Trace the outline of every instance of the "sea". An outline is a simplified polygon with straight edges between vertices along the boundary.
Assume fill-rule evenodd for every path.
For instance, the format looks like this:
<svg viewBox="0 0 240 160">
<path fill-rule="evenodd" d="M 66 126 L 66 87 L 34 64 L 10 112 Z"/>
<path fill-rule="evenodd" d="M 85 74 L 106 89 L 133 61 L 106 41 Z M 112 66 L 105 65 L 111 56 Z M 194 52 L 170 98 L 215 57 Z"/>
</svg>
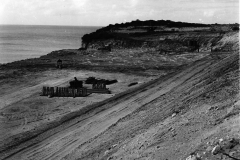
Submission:
<svg viewBox="0 0 240 160">
<path fill-rule="evenodd" d="M 90 26 L 56 26 L 34 25 L 0 25 L 0 64 L 3 64 L 15 61 L 31 58 L 37 58 L 41 56 L 49 53 L 56 50 L 67 49 L 77 49 L 81 47 L 81 38 L 84 34 L 91 33 L 102 27 Z"/>
</svg>

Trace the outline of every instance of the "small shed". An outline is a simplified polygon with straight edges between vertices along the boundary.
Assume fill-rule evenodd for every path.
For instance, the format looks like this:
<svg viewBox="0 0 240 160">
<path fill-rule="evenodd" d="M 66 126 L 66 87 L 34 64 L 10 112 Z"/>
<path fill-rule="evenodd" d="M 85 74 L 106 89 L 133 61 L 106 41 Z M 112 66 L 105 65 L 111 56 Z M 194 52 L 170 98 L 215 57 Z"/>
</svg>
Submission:
<svg viewBox="0 0 240 160">
<path fill-rule="evenodd" d="M 62 69 L 62 60 L 60 58 L 57 62 L 57 68 Z"/>
</svg>

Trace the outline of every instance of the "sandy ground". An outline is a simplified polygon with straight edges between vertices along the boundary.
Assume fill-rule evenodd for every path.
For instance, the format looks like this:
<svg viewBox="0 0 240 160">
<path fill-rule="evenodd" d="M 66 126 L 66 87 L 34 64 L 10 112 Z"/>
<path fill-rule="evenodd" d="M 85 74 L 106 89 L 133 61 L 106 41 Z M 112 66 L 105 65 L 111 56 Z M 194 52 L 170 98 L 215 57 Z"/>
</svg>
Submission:
<svg viewBox="0 0 240 160">
<path fill-rule="evenodd" d="M 15 91 L 12 91 L 12 88 L 9 88 L 10 92 L 5 89 L 5 93 L 0 98 L 1 120 L 1 128 L 0 135 L 1 141 L 6 140 L 7 138 L 17 134 L 31 130 L 45 123 L 48 123 L 57 119 L 57 118 L 80 109 L 87 106 L 111 97 L 118 93 L 122 92 L 128 89 L 136 87 L 148 81 L 154 77 L 128 76 L 121 74 L 116 74 L 96 72 L 86 71 L 82 71 L 56 70 L 55 72 L 51 72 L 47 71 L 41 74 L 47 75 L 52 74 L 48 78 L 48 80 L 44 79 L 40 80 L 39 79 L 40 83 L 36 85 L 30 86 L 26 83 L 20 87 L 16 85 Z M 76 77 L 80 80 L 84 80 L 89 76 L 93 76 L 97 78 L 114 79 L 118 79 L 118 83 L 106 86 L 111 90 L 111 94 L 92 94 L 87 97 L 70 98 L 56 97 L 52 98 L 44 97 L 40 96 L 41 90 L 43 86 L 58 86 L 65 87 L 69 86 L 68 82 L 74 78 L 72 77 Z M 133 82 L 138 82 L 138 84 L 128 88 L 128 85 Z M 91 85 L 84 84 L 85 87 L 91 88 Z M 4 85 L 1 87 L 5 87 Z"/>
<path fill-rule="evenodd" d="M 19 87 L 17 92 L 1 95 L 1 127 L 2 125 L 1 136 L 0 159 L 37 159 L 41 160 L 48 159 L 170 159 L 183 159 L 193 153 L 199 153 L 203 157 L 211 159 L 218 159 L 220 155 L 213 156 L 210 152 L 214 145 L 215 141 L 219 138 L 233 137 L 240 138 L 239 107 L 238 83 L 239 73 L 238 54 L 236 54 L 220 60 L 206 57 L 188 66 L 183 70 L 176 73 L 160 77 L 150 81 L 153 77 L 146 78 L 121 74 L 99 73 L 92 72 L 74 71 L 68 73 L 66 77 L 54 78 L 30 87 Z M 86 98 L 48 98 L 39 96 L 39 91 L 43 85 L 65 86 L 70 79 L 75 76 L 81 79 L 92 76 L 103 78 L 116 79 L 120 82 L 108 87 L 115 94 L 105 95 L 94 94 Z M 136 81 L 141 82 L 142 85 L 134 86 L 129 90 L 128 84 Z M 36 114 L 41 116 L 33 116 L 34 110 L 38 110 Z M 95 103 L 105 99 L 108 99 L 100 103 Z M 207 147 L 211 146 L 208 150 L 203 154 Z M 236 151 L 235 155 L 240 155 Z"/>
</svg>

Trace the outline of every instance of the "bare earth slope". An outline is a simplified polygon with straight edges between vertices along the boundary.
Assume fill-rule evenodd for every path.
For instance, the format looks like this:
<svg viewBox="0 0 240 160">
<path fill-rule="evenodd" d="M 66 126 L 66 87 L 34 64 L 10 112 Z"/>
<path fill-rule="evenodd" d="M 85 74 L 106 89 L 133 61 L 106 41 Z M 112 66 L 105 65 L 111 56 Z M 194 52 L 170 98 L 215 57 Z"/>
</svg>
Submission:
<svg viewBox="0 0 240 160">
<path fill-rule="evenodd" d="M 174 159 L 183 159 L 192 153 L 197 154 L 202 158 L 207 157 L 210 159 L 218 159 L 220 155 L 212 155 L 211 152 L 216 142 L 220 138 L 239 138 L 240 130 L 239 107 L 240 104 L 238 95 L 239 87 L 239 75 L 238 52 L 219 60 L 214 59 L 209 56 L 195 62 L 190 65 L 178 73 L 168 75 L 152 81 L 139 88 L 132 92 L 127 92 L 121 96 L 96 106 L 89 110 L 79 116 L 73 116 L 66 121 L 62 121 L 53 127 L 27 140 L 9 148 L 2 149 L 0 152 L 0 159 L 37 159 L 41 160 L 46 159 Z M 237 145 L 232 148 L 235 152 L 231 155 L 240 158 L 240 153 L 234 150 Z"/>
<path fill-rule="evenodd" d="M 240 159 L 240 112 L 239 89 L 239 25 L 204 25 L 165 21 L 147 21 L 143 23 L 139 21 L 122 24 L 110 25 L 82 37 L 83 44 L 80 49 L 65 49 L 52 52 L 39 58 L 24 60 L 0 65 L 0 159 L 24 160 L 31 159 L 35 160 L 62 159 L 70 160 L 83 159 L 117 159 L 196 160 L 223 160 Z M 55 97 L 39 96 L 43 86 L 62 87 L 69 87 L 69 82 L 75 77 L 83 81 L 92 76 L 101 79 L 117 80 L 117 83 L 106 86 L 111 90 L 111 94 L 91 94 L 86 97 Z M 55 68 L 57 59 L 62 59 L 63 65 L 62 69 Z M 92 86 L 84 83 L 85 87 L 92 88 Z"/>
</svg>

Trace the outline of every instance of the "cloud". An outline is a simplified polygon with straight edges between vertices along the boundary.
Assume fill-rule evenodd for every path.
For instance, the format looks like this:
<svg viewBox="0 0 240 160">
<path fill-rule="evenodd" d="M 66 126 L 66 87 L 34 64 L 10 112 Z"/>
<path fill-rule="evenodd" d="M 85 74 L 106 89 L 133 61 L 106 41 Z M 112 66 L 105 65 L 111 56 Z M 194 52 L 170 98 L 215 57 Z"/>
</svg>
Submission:
<svg viewBox="0 0 240 160">
<path fill-rule="evenodd" d="M 215 10 L 211 9 L 209 10 L 204 10 L 203 12 L 204 16 L 209 17 L 210 17 L 214 16 L 215 12 Z"/>
<path fill-rule="evenodd" d="M 119 17 L 126 16 L 129 14 L 125 11 L 118 11 L 114 14 Z"/>
<path fill-rule="evenodd" d="M 130 0 L 130 6 L 133 7 L 134 7 L 138 4 L 139 0 Z"/>
<path fill-rule="evenodd" d="M 233 21 L 238 21 L 239 9 L 239 0 L 160 0 L 126 0 L 122 1 L 118 0 L 42 0 L 44 1 L 36 0 L 1 0 L 0 11 L 0 23 L 6 23 L 37 24 L 41 23 L 44 24 L 63 24 L 65 25 L 71 21 L 70 25 L 107 25 L 110 23 L 121 23 L 124 21 L 131 21 L 137 19 L 143 20 L 152 19 L 156 20 L 161 19 L 168 19 L 178 21 L 198 22 L 200 18 L 204 23 L 216 23 Z"/>
</svg>

